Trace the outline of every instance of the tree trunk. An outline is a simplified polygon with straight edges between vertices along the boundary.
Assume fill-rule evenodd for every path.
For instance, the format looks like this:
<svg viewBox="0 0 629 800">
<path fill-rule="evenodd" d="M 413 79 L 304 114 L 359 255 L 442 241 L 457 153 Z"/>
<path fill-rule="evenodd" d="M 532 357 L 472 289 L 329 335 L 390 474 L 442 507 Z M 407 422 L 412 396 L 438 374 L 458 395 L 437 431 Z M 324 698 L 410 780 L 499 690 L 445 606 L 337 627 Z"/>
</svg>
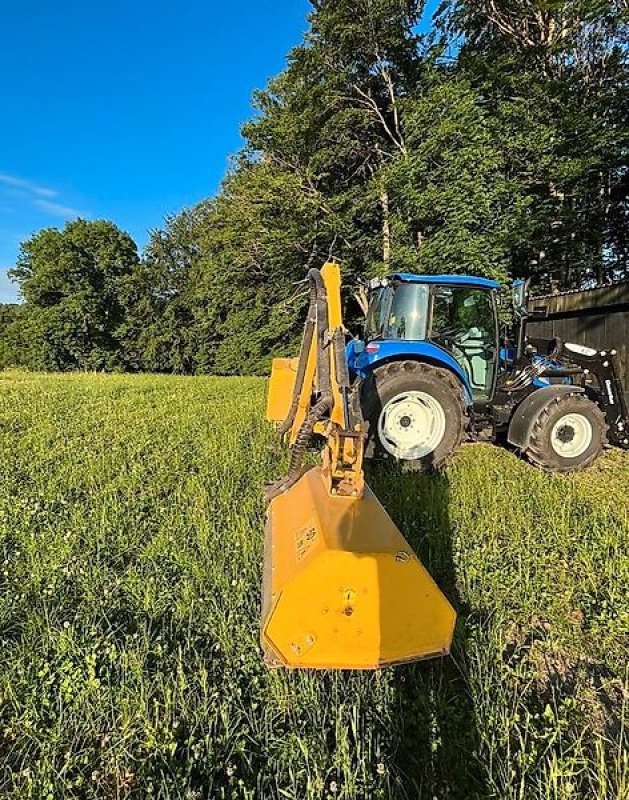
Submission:
<svg viewBox="0 0 629 800">
<path fill-rule="evenodd" d="M 389 197 L 386 188 L 382 187 L 380 195 L 380 199 L 382 214 L 382 243 L 383 261 L 387 268 L 390 264 L 391 246 L 390 217 L 389 219 Z"/>
</svg>

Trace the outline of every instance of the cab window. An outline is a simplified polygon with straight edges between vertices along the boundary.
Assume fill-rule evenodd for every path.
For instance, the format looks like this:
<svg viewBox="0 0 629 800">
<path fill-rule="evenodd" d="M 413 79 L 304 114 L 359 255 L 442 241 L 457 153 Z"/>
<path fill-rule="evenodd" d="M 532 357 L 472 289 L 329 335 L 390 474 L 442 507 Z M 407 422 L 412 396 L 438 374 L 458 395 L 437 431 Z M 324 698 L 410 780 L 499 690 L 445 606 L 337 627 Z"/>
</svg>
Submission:
<svg viewBox="0 0 629 800">
<path fill-rule="evenodd" d="M 491 397 L 495 380 L 497 339 L 495 310 L 491 291 L 469 287 L 460 287 L 438 286 L 433 291 L 431 338 L 451 353 L 468 376 L 476 400 L 487 400 Z"/>
<path fill-rule="evenodd" d="M 395 289 L 388 317 L 386 333 L 384 338 L 391 339 L 421 340 L 426 338 L 427 316 L 429 301 L 429 289 L 426 285 L 414 283 L 401 283 Z"/>
</svg>

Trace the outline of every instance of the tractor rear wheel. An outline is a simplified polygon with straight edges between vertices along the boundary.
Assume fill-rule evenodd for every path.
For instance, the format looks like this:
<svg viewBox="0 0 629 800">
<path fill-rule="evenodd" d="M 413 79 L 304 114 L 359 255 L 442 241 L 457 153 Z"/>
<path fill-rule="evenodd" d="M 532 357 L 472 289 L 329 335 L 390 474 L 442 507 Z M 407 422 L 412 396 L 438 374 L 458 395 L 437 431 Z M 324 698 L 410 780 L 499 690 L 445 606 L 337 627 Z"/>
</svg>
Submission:
<svg viewBox="0 0 629 800">
<path fill-rule="evenodd" d="M 361 385 L 361 403 L 363 415 L 368 425 L 366 457 L 373 458 L 395 459 L 402 462 L 406 468 L 415 470 L 427 468 L 442 469 L 461 443 L 467 419 L 462 386 L 448 370 L 423 363 L 409 360 L 389 363 L 379 368 Z"/>
<path fill-rule="evenodd" d="M 542 408 L 534 423 L 527 447 L 523 452 L 533 464 L 549 471 L 562 472 L 583 469 L 592 464 L 601 452 L 606 442 L 607 425 L 603 413 L 594 402 L 581 394 L 563 394 L 556 397 Z"/>
</svg>

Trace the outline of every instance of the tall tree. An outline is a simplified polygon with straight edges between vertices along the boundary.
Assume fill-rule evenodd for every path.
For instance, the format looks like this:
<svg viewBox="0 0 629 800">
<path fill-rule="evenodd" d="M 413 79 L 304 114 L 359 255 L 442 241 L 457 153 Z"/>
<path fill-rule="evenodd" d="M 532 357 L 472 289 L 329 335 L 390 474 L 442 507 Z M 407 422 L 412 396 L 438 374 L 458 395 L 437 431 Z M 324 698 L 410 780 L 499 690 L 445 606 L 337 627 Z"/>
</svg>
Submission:
<svg viewBox="0 0 629 800">
<path fill-rule="evenodd" d="M 402 100 L 416 90 L 425 71 L 421 39 L 416 30 L 425 2 L 398 0 L 313 0 L 309 31 L 303 44 L 292 51 L 286 71 L 255 96 L 260 117 L 243 129 L 250 149 L 292 173 L 319 204 L 320 248 L 342 257 L 349 277 L 390 264 L 391 243 L 390 206 L 387 190 L 378 172 L 406 149 L 402 110 Z"/>
<path fill-rule="evenodd" d="M 193 300 L 197 282 L 194 271 L 200 256 L 200 240 L 213 203 L 208 201 L 167 218 L 164 229 L 152 232 L 141 261 L 125 282 L 125 305 L 128 310 L 121 330 L 125 360 L 140 370 L 188 374 L 195 370 L 197 359 L 196 330 L 193 317 Z"/>
<path fill-rule="evenodd" d="M 226 180 L 222 192 L 213 205 L 200 241 L 200 257 L 193 272 L 194 288 L 193 311 L 198 333 L 197 371 L 230 374 L 241 372 L 257 373 L 268 369 L 270 355 L 290 348 L 300 333 L 307 296 L 304 280 L 308 265 L 314 262 L 318 251 L 319 207 L 317 198 L 304 190 L 301 182 L 294 174 L 263 160 L 259 162 L 242 161 Z"/>
<path fill-rule="evenodd" d="M 517 195 L 517 188 L 508 177 L 494 122 L 480 102 L 476 93 L 464 79 L 447 75 L 435 75 L 432 85 L 424 93 L 406 101 L 404 109 L 406 152 L 399 155 L 385 171 L 383 181 L 390 199 L 392 218 L 393 261 L 397 270 L 475 274 L 503 281 L 510 275 L 512 242 L 520 232 L 521 219 L 526 210 L 526 202 Z"/>
<path fill-rule="evenodd" d="M 16 267 L 9 272 L 18 283 L 25 302 L 24 322 L 29 350 L 32 354 L 30 365 L 39 368 L 62 370 L 73 369 L 121 369 L 125 367 L 120 345 L 121 328 L 125 315 L 125 282 L 138 264 L 137 248 L 131 237 L 109 222 L 76 220 L 67 224 L 63 230 L 47 229 L 41 231 L 22 244 Z"/>
<path fill-rule="evenodd" d="M 442 6 L 442 24 L 460 45 L 456 68 L 474 84 L 498 125 L 508 171 L 520 183 L 519 193 L 528 198 L 529 241 L 519 241 L 514 249 L 514 270 L 520 273 L 532 272 L 546 280 L 565 287 L 629 277 L 629 262 L 627 258 L 628 173 L 627 154 L 629 145 L 627 119 L 629 76 L 627 65 L 627 3 L 621 0 L 455 0 Z"/>
</svg>

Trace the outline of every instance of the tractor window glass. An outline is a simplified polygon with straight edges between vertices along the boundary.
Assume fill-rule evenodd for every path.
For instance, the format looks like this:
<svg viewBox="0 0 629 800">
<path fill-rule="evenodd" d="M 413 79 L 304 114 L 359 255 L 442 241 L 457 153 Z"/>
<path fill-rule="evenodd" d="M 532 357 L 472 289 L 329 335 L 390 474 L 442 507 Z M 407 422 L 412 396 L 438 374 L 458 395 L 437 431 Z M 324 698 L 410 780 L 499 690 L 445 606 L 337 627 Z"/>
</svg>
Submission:
<svg viewBox="0 0 629 800">
<path fill-rule="evenodd" d="M 384 326 L 384 316 L 388 307 L 391 290 L 389 287 L 379 289 L 371 295 L 365 325 L 365 335 L 367 340 L 373 339 L 382 335 Z"/>
<path fill-rule="evenodd" d="M 444 287 L 435 288 L 433 295 L 431 338 L 451 353 L 468 376 L 476 400 L 488 400 L 492 392 L 495 378 L 497 341 L 495 308 L 489 291 L 464 287 Z"/>
<path fill-rule="evenodd" d="M 385 339 L 421 340 L 426 339 L 427 315 L 429 300 L 429 290 L 427 285 L 412 283 L 399 283 L 395 289 L 392 300 L 384 335 Z"/>
</svg>

